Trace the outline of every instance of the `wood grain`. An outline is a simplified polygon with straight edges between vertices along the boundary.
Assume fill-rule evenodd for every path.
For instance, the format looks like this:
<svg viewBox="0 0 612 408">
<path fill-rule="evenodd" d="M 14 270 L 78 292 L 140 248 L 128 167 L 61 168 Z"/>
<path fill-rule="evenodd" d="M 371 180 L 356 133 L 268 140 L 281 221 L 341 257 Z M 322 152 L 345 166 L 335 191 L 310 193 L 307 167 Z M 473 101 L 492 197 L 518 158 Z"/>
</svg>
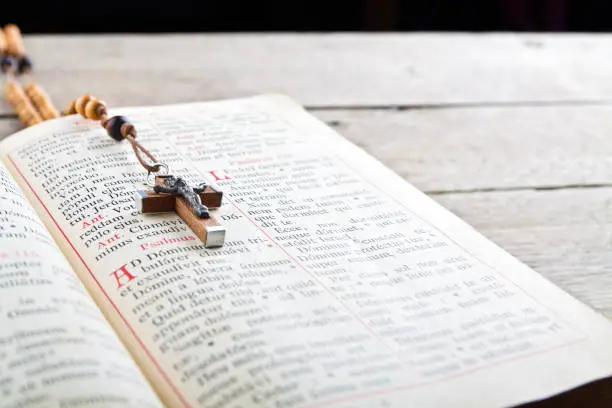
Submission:
<svg viewBox="0 0 612 408">
<path fill-rule="evenodd" d="M 15 118 L 0 118 L 0 141 L 8 136 L 21 130 L 24 128 L 24 125 Z"/>
<path fill-rule="evenodd" d="M 137 205 L 142 213 L 159 213 L 175 211 L 176 205 L 176 201 L 180 194 L 155 193 L 153 190 L 140 190 L 136 193 Z M 223 192 L 217 190 L 211 186 L 207 186 L 199 195 L 201 203 L 209 209 L 218 209 L 222 204 Z M 159 186 L 165 186 L 165 179 L 170 176 L 155 176 L 155 184 Z"/>
<path fill-rule="evenodd" d="M 438 202 L 459 216 L 488 238 L 562 288 L 582 301 L 611 318 L 612 312 L 612 188 L 596 188 L 592 189 L 570 189 L 554 191 L 526 191 L 453 194 L 433 197 Z"/>
<path fill-rule="evenodd" d="M 612 107 L 598 106 L 558 106 L 554 107 L 504 107 L 394 111 L 316 111 L 315 115 L 335 127 L 337 131 L 382 161 L 421 190 L 428 192 L 489 189 L 556 188 L 567 186 L 612 184 Z"/>
<path fill-rule="evenodd" d="M 180 217 L 190 228 L 197 238 L 200 239 L 206 248 L 213 248 L 222 246 L 225 238 L 225 227 L 218 222 L 214 216 L 210 216 L 210 218 L 201 218 L 196 215 L 192 206 L 188 203 L 186 199 L 182 197 L 177 197 L 175 207 L 176 212 Z"/>
<path fill-rule="evenodd" d="M 611 98 L 612 82 L 608 80 L 612 67 L 612 59 L 607 57 L 612 44 L 612 35 L 488 34 L 405 34 L 399 33 L 347 34 L 248 34 L 25 36 L 26 47 L 34 62 L 35 76 L 58 106 L 87 91 L 113 105 L 162 104 L 241 96 L 271 92 L 285 93 L 307 105 L 316 106 L 438 104 L 538 101 L 591 101 Z M 1 114 L 9 112 L 8 106 L 2 106 Z"/>
</svg>

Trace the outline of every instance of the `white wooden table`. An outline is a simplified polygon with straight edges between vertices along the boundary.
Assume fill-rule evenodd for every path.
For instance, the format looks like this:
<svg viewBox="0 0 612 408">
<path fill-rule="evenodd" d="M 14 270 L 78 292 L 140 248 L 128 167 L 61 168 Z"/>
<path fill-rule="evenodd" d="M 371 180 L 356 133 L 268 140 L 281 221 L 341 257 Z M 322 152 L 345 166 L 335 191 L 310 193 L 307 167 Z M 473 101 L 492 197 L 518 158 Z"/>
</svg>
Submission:
<svg viewBox="0 0 612 408">
<path fill-rule="evenodd" d="M 612 57 L 612 35 L 356 34 L 208 35 L 104 36 L 55 36 L 26 38 L 26 46 L 35 64 L 36 77 L 59 106 L 82 93 L 89 92 L 116 106 L 176 103 L 276 92 L 285 93 L 309 107 L 311 111 L 486 235 L 499 245 L 578 298 L 612 319 Z M 8 106 L 0 103 L 0 138 L 21 128 Z"/>
</svg>

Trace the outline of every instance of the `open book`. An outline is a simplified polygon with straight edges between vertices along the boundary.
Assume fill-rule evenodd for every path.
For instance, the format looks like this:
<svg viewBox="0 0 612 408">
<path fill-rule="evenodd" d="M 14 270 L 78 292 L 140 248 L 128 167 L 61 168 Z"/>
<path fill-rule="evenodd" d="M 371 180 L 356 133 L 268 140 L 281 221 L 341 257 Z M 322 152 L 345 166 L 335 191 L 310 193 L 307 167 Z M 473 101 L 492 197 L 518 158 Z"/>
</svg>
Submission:
<svg viewBox="0 0 612 408">
<path fill-rule="evenodd" d="M 0 408 L 205 407 L 210 408 L 269 407 L 505 407 L 547 400 L 576 406 L 611 406 L 605 379 L 612 375 L 612 324 L 528 268 L 284 96 L 263 96 L 229 101 L 116 110 L 134 121 L 141 141 L 176 174 L 194 182 L 206 180 L 224 191 L 224 203 L 214 216 L 228 228 L 224 247 L 207 250 L 176 214 L 139 214 L 134 205 L 134 192 L 147 180 L 128 144 L 112 141 L 98 124 L 72 115 L 23 130 L 0 143 L 0 366 Z"/>
</svg>

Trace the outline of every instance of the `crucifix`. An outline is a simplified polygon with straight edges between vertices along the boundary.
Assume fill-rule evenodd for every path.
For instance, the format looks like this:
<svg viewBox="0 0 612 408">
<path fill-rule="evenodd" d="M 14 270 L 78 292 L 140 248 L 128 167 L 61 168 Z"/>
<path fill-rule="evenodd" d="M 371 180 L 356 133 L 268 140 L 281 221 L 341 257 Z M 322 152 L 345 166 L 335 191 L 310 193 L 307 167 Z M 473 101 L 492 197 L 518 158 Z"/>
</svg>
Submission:
<svg viewBox="0 0 612 408">
<path fill-rule="evenodd" d="M 222 192 L 209 185 L 204 184 L 195 188 L 191 187 L 181 178 L 170 175 L 156 175 L 155 184 L 151 190 L 137 190 L 136 195 L 136 205 L 139 211 L 144 214 L 161 213 L 175 211 L 201 240 L 207 248 L 219 247 L 223 245 L 225 236 L 225 227 L 221 225 L 210 215 L 209 210 L 220 207 L 222 200 Z"/>
<path fill-rule="evenodd" d="M 225 243 L 225 227 L 221 225 L 210 215 L 209 209 L 221 207 L 222 192 L 211 186 L 203 184 L 195 188 L 191 187 L 180 177 L 159 173 L 162 168 L 168 169 L 165 164 L 158 162 L 154 155 L 137 140 L 137 132 L 135 126 L 124 116 L 109 116 L 106 103 L 88 94 L 84 94 L 69 103 L 63 114 L 70 115 L 78 113 L 84 118 L 94 121 L 98 121 L 112 139 L 119 141 L 128 140 L 140 165 L 150 174 L 156 174 L 155 183 L 151 189 L 136 191 L 136 205 L 141 213 L 159 213 L 175 211 L 203 243 L 206 248 L 220 247 Z M 16 80 L 9 79 L 4 87 L 4 93 L 8 102 L 12 105 L 21 121 L 28 126 L 59 116 L 59 112 L 53 105 L 52 101 L 39 85 L 32 81 L 22 87 Z M 32 65 L 26 54 L 18 27 L 10 25 L 0 29 L 0 71 L 12 75 L 12 57 L 18 61 L 16 74 L 31 73 Z"/>
</svg>

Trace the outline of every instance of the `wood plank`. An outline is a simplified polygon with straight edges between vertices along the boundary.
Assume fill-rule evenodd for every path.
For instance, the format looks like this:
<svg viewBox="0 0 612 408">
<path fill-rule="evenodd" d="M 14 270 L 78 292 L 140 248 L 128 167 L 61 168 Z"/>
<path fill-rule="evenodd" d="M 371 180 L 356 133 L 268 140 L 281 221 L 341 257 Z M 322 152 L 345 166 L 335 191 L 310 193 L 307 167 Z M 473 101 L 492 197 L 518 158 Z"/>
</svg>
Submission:
<svg viewBox="0 0 612 408">
<path fill-rule="evenodd" d="M 570 189 L 555 191 L 524 191 L 456 194 L 433 197 L 440 203 L 455 213 L 488 238 L 574 296 L 612 319 L 612 231 L 612 187 L 591 189 Z"/>
<path fill-rule="evenodd" d="M 6 137 L 24 128 L 24 126 L 16 119 L 2 118 L 4 119 L 0 119 L 0 142 Z"/>
<path fill-rule="evenodd" d="M 113 105 L 162 104 L 241 96 L 271 92 L 285 93 L 305 104 L 313 106 L 386 105 L 589 100 L 607 99 L 612 91 L 612 83 L 608 79 L 612 61 L 607 55 L 612 45 L 611 34 L 473 34 L 340 33 L 336 34 L 237 34 L 26 36 L 27 50 L 35 62 L 36 77 L 60 107 L 70 99 L 85 92 L 91 92 Z M 7 107 L 3 105 L 1 113 L 7 113 Z"/>
<path fill-rule="evenodd" d="M 612 318 L 612 245 L 612 188 L 572 188 L 554 191 L 518 191 L 471 193 L 456 193 L 433 196 L 433 198 L 462 218 L 500 246 L 579 299 Z M 427 153 L 437 151 L 432 149 L 419 154 L 421 161 L 415 160 L 413 164 L 418 168 L 419 163 L 431 161 L 429 168 L 434 171 L 436 162 L 441 169 L 438 173 L 444 172 L 445 161 L 427 157 Z M 0 137 L 20 125 L 14 120 L 0 120 Z M 457 143 L 455 152 L 458 158 L 469 153 L 471 143 Z M 401 162 L 377 156 L 394 170 L 399 171 Z M 566 173 L 578 171 L 579 167 L 573 166 Z M 353 139 L 353 132 L 343 132 Z M 404 150 L 411 155 L 415 153 L 411 150 Z M 546 167 L 549 163 L 544 160 L 542 166 Z M 495 146 L 494 142 L 483 146 Z M 503 150 L 509 148 L 500 144 Z M 466 152 L 460 149 L 465 145 Z"/>
<path fill-rule="evenodd" d="M 595 185 L 612 183 L 612 107 L 598 106 L 557 106 L 553 107 L 514 107 L 492 108 L 436 109 L 399 111 L 316 111 L 315 115 L 335 127 L 339 132 L 383 162 L 418 188 L 429 192 L 486 189 L 545 188 L 572 185 Z"/>
</svg>

